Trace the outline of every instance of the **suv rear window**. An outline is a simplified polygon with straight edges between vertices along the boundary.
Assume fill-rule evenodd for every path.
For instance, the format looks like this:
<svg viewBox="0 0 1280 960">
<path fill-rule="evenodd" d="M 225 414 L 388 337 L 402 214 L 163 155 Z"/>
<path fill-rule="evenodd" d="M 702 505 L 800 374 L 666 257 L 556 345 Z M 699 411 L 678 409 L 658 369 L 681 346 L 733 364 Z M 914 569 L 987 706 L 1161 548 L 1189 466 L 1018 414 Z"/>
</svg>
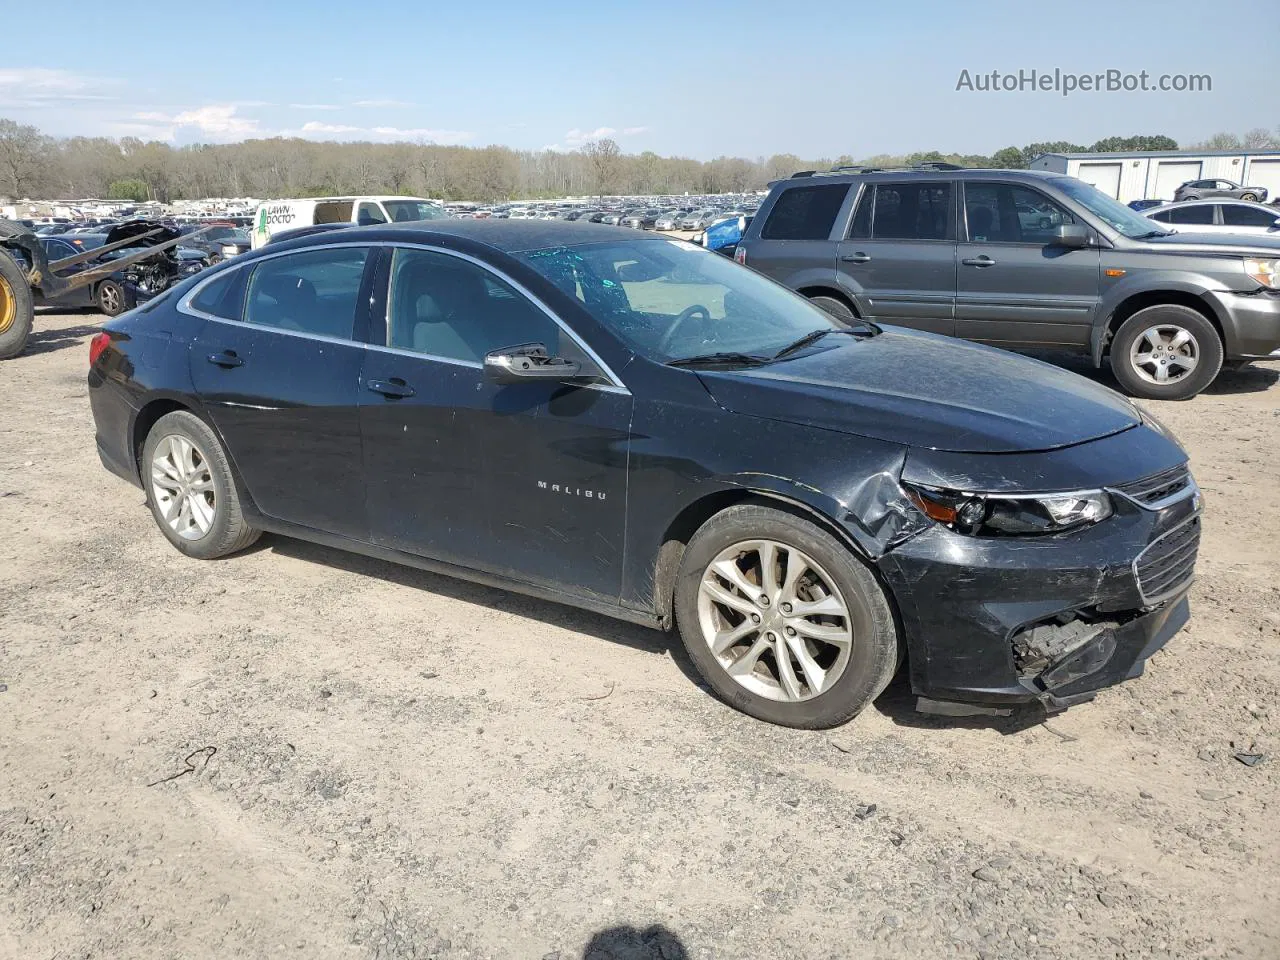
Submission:
<svg viewBox="0 0 1280 960">
<path fill-rule="evenodd" d="M 822 240 L 828 238 L 836 217 L 849 189 L 848 183 L 799 186 L 784 189 L 777 199 L 761 232 L 762 239 L 797 240 Z"/>
</svg>

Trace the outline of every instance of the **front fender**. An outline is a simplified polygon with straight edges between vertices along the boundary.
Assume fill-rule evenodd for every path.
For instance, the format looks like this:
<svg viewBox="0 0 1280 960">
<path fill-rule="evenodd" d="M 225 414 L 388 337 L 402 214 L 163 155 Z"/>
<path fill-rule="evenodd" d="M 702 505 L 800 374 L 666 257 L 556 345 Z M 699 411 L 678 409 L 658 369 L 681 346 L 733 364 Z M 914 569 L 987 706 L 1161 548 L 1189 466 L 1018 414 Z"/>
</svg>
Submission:
<svg viewBox="0 0 1280 960">
<path fill-rule="evenodd" d="M 1225 289 L 1224 279 L 1208 273 L 1171 270 L 1145 271 L 1123 278 L 1104 292 L 1097 311 L 1091 336 L 1091 350 L 1094 366 L 1100 366 L 1107 343 L 1110 324 L 1118 309 L 1127 301 L 1136 296 L 1166 292 L 1193 296 L 1215 316 L 1222 330 L 1230 329 L 1230 322 L 1218 298 L 1207 294 Z"/>
</svg>

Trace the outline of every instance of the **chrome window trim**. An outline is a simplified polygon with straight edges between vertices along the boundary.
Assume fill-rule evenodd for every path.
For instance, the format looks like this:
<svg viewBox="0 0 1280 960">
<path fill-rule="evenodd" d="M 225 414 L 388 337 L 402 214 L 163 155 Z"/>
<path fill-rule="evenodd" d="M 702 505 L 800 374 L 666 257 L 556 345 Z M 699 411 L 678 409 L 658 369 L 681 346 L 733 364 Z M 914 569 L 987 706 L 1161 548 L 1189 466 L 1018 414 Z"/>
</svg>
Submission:
<svg viewBox="0 0 1280 960">
<path fill-rule="evenodd" d="M 434 245 L 399 241 L 344 241 L 335 243 L 318 244 L 261 255 L 246 263 L 233 264 L 196 283 L 175 305 L 178 312 L 201 319 L 325 342 L 356 345 L 368 349 L 482 369 L 482 364 L 347 338 L 337 338 L 261 324 L 245 320 L 220 317 L 195 308 L 191 302 L 210 283 L 237 270 L 252 269 L 263 261 L 289 255 L 328 249 L 354 247 L 395 249 L 400 248 L 426 250 L 466 260 L 501 279 L 528 299 L 543 312 L 581 348 L 611 382 L 607 384 L 579 384 L 580 387 L 628 395 L 632 393 L 606 362 L 550 308 L 519 282 L 502 271 L 473 256 Z M 390 310 L 390 299 L 388 295 L 386 309 Z M 390 277 L 388 273 L 388 294 L 390 289 Z M 384 317 L 384 324 L 388 323 L 390 317 Z"/>
<path fill-rule="evenodd" d="M 514 289 L 550 318 L 569 338 L 575 342 L 611 382 L 607 384 L 584 384 L 629 393 L 630 391 L 604 360 L 549 307 L 517 280 L 491 264 L 469 254 L 429 244 L 400 241 L 396 242 L 386 242 L 382 245 L 392 248 L 393 254 L 395 249 L 414 249 L 446 255 L 466 261 L 495 276 Z M 384 320 L 385 330 L 390 331 L 391 275 L 388 271 L 388 292 Z M 383 345 L 371 345 L 390 350 L 404 350 Z M 409 355 L 426 356 L 412 351 L 405 350 Z"/>
</svg>

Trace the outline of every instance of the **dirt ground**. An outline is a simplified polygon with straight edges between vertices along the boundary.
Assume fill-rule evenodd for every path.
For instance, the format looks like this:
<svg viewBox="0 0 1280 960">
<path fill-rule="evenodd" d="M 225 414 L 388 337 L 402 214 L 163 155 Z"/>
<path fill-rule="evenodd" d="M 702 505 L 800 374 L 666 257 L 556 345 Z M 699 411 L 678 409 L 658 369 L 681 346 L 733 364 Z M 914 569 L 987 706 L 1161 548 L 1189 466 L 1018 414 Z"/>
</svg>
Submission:
<svg viewBox="0 0 1280 960">
<path fill-rule="evenodd" d="M 310 958 L 938 958 L 1280 958 L 1280 548 L 1280 365 L 1229 374 L 1194 402 L 1150 405 L 1188 446 L 1208 511 L 1191 623 L 1137 680 L 1042 724 L 918 716 L 900 684 L 853 724 L 828 734 L 775 729 L 729 710 L 694 683 L 673 638 L 578 611 L 273 536 L 221 562 L 189 561 L 166 544 L 135 490 L 98 465 L 84 378 L 94 315 L 42 314 L 29 352 L 0 366 L 0 936 L 0 958 L 227 958 L 289 954 Z"/>
</svg>

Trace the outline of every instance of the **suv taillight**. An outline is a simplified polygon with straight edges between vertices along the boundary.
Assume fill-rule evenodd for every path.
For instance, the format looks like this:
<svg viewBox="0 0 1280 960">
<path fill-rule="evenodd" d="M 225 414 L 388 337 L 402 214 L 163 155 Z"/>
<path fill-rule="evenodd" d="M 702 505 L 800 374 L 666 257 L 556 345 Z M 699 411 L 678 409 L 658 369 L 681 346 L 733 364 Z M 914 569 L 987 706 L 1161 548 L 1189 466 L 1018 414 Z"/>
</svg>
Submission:
<svg viewBox="0 0 1280 960">
<path fill-rule="evenodd" d="M 745 248 L 740 245 L 735 249 L 734 258 L 735 262 L 742 265 L 746 265 L 747 261 L 747 252 Z"/>
<path fill-rule="evenodd" d="M 110 335 L 105 332 L 100 332 L 91 339 L 89 346 L 89 362 L 91 367 L 95 364 L 103 352 L 110 343 L 111 339 Z"/>
</svg>

